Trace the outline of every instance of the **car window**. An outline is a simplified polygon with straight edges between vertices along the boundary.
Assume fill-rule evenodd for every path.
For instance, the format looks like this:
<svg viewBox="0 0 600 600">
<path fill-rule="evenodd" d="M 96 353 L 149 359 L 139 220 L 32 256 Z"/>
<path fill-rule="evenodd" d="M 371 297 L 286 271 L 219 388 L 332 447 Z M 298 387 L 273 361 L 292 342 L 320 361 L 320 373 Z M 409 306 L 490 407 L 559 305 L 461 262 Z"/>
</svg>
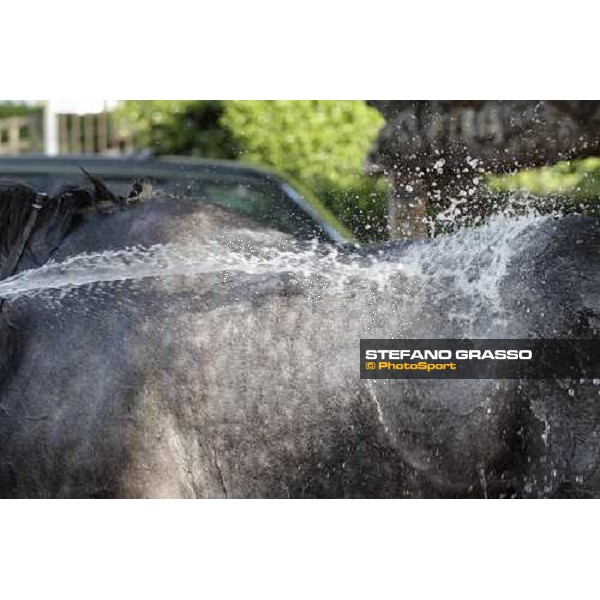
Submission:
<svg viewBox="0 0 600 600">
<path fill-rule="evenodd" d="M 286 196 L 283 191 L 274 186 L 238 183 L 203 183 L 199 196 L 210 203 L 244 215 L 261 224 L 292 235 L 300 239 L 326 238 L 321 226 L 311 217 Z"/>
<path fill-rule="evenodd" d="M 263 182 L 242 180 L 237 180 L 230 178 L 203 178 L 178 179 L 164 190 L 179 196 L 194 198 L 249 217 L 259 224 L 270 227 L 304 240 L 316 239 L 330 240 L 318 222 L 288 197 L 280 187 L 268 181 Z"/>
</svg>

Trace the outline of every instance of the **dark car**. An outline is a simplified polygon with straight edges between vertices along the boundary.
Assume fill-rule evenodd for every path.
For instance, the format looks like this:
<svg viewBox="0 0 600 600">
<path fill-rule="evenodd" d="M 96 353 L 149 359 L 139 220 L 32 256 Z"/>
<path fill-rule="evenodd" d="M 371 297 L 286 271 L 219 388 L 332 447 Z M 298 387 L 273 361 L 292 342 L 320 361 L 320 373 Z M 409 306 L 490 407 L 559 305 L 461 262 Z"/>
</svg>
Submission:
<svg viewBox="0 0 600 600">
<path fill-rule="evenodd" d="M 353 242 L 353 236 L 318 200 L 307 193 L 299 191 L 287 181 L 273 172 L 231 161 L 204 160 L 180 157 L 168 157 L 112 158 L 86 155 L 57 157 L 33 156 L 0 158 L 0 178 L 10 178 L 23 180 L 39 190 L 53 194 L 63 185 L 75 183 L 81 176 L 81 168 L 102 179 L 117 194 L 126 195 L 135 179 L 149 179 L 155 192 L 180 197 L 192 197 L 245 215 L 260 223 L 292 235 L 300 240 L 315 239 L 337 243 Z"/>
</svg>

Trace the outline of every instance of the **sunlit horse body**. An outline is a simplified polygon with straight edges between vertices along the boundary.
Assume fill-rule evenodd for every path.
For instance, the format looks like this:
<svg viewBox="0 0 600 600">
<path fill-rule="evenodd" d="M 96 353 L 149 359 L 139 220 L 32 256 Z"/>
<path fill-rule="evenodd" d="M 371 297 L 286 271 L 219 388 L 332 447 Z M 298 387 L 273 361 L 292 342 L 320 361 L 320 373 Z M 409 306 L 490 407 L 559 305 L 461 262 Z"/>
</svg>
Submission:
<svg viewBox="0 0 600 600">
<path fill-rule="evenodd" d="M 191 199 L 158 199 L 116 208 L 110 215 L 98 211 L 97 193 L 74 190 L 46 205 L 19 265 L 19 272 L 80 255 L 136 246 L 186 247 L 190 269 L 169 270 L 168 252 L 164 273 L 40 294 L 27 294 L 4 301 L 0 338 L 0 497 L 506 497 L 592 495 L 600 491 L 600 388 L 596 382 L 439 381 L 360 381 L 357 342 L 362 337 L 599 337 L 599 227 L 596 219 L 580 217 L 503 221 L 432 242 L 411 245 L 393 244 L 336 257 L 332 252 L 297 248 L 287 236 L 263 229 L 244 218 Z M 0 200 L 4 206 L 3 261 L 28 219 L 9 203 L 15 190 L 5 187 Z M 194 260 L 203 261 L 202 248 L 222 251 L 223 269 L 193 270 Z M 259 270 L 250 256 L 274 250 Z"/>
</svg>

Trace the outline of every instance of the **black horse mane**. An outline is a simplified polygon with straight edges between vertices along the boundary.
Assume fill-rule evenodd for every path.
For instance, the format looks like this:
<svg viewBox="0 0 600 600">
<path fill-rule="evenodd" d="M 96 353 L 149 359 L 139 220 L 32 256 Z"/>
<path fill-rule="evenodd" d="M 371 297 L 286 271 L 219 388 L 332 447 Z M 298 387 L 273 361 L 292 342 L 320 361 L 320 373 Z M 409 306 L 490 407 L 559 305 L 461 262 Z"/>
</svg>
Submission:
<svg viewBox="0 0 600 600">
<path fill-rule="evenodd" d="M 35 230 L 50 225 L 58 229 L 59 237 L 64 237 L 87 213 L 95 211 L 105 214 L 110 214 L 120 205 L 131 204 L 141 198 L 149 189 L 136 180 L 131 193 L 125 198 L 117 196 L 110 191 L 101 179 L 83 170 L 85 178 L 84 184 L 64 186 L 54 195 L 44 199 L 35 223 Z M 0 274 L 9 259 L 12 249 L 21 242 L 38 198 L 38 191 L 24 182 L 12 179 L 0 179 Z M 18 333 L 12 325 L 4 301 L 0 299 L 0 385 L 12 371 L 11 366 L 14 362 L 18 353 Z"/>
<path fill-rule="evenodd" d="M 117 196 L 110 191 L 102 180 L 82 169 L 85 179 L 83 185 L 70 185 L 62 187 L 56 194 L 46 199 L 43 203 L 36 226 L 37 229 L 50 223 L 59 228 L 62 235 L 66 235 L 81 216 L 88 212 L 95 211 L 105 214 L 113 212 L 119 205 L 129 204 L 138 200 L 141 184 L 136 180 L 132 191 L 127 198 Z M 24 182 L 10 179 L 0 179 L 0 269 L 6 261 L 13 247 L 19 240 L 31 215 L 38 194 L 36 190 Z"/>
</svg>

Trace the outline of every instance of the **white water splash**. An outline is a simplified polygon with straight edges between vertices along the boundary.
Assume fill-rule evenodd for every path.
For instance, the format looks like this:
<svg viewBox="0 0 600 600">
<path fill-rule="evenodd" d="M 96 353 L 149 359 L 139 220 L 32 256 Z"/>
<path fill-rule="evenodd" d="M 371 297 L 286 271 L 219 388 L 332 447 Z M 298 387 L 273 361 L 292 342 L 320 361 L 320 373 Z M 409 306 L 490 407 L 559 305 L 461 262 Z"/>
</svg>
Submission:
<svg viewBox="0 0 600 600">
<path fill-rule="evenodd" d="M 25 271 L 5 280 L 0 283 L 0 298 L 12 300 L 22 297 L 32 297 L 53 290 L 67 291 L 92 284 L 151 278 L 226 272 L 239 272 L 256 275 L 271 273 L 291 272 L 302 277 L 319 276 L 339 280 L 367 272 L 372 279 L 382 278 L 402 272 L 404 266 L 375 259 L 363 261 L 359 264 L 344 258 L 336 249 L 323 253 L 315 246 L 307 250 L 282 249 L 248 245 L 239 249 L 216 242 L 208 244 L 180 246 L 174 245 L 157 245 L 146 248 L 134 247 L 96 253 L 86 253 L 71 257 L 61 262 L 51 262 L 39 268 Z"/>
<path fill-rule="evenodd" d="M 50 262 L 40 268 L 24 271 L 0 283 L 0 298 L 11 300 L 23 297 L 33 297 L 56 289 L 63 293 L 91 284 L 208 273 L 237 272 L 256 275 L 289 272 L 308 279 L 318 277 L 343 287 L 357 279 L 380 286 L 399 276 L 410 277 L 420 282 L 426 281 L 439 289 L 459 289 L 478 299 L 478 303 L 495 304 L 499 298 L 499 284 L 514 253 L 523 248 L 523 234 L 543 218 L 525 217 L 521 218 L 498 218 L 485 225 L 414 245 L 399 253 L 397 248 L 374 250 L 370 255 L 356 258 L 331 248 L 325 250 L 317 245 L 301 249 L 291 243 L 283 244 L 280 239 L 270 246 L 265 239 L 256 239 L 254 232 L 242 232 L 235 238 L 215 239 L 208 243 L 184 245 L 157 245 L 145 248 L 135 247 L 76 255 L 61 262 Z"/>
</svg>

